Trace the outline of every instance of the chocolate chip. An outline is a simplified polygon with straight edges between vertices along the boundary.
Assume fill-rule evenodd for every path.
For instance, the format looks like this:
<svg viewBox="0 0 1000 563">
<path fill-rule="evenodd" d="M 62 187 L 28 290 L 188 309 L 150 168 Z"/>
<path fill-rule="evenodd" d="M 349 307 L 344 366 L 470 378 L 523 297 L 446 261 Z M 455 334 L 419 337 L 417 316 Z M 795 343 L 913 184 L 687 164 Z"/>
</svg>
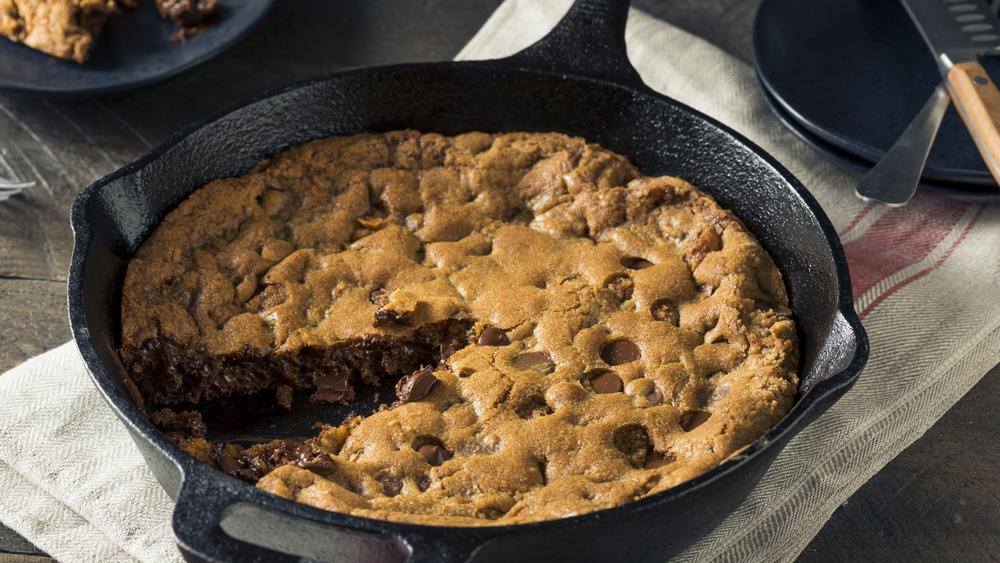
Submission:
<svg viewBox="0 0 1000 563">
<path fill-rule="evenodd" d="M 396 393 L 400 404 L 406 403 L 418 400 L 427 395 L 439 382 L 438 380 L 429 369 L 425 369 L 416 372 L 404 378 L 400 379 L 396 386 Z"/>
<path fill-rule="evenodd" d="M 336 462 L 331 458 L 329 454 L 322 453 L 308 459 L 302 459 L 298 461 L 292 462 L 292 464 L 307 470 L 326 479 L 330 479 L 335 474 L 337 467 Z"/>
<path fill-rule="evenodd" d="M 506 334 L 500 329 L 496 327 L 488 327 L 482 331 L 477 341 L 478 345 L 489 346 L 500 346 L 509 344 L 509 340 Z"/>
<path fill-rule="evenodd" d="M 410 312 L 400 312 L 383 309 L 379 309 L 374 314 L 374 326 L 379 327 L 391 322 L 401 326 L 412 326 L 412 317 Z"/>
<path fill-rule="evenodd" d="M 219 469 L 228 474 L 236 474 L 245 468 L 238 462 L 227 452 L 224 450 L 218 454 L 218 463 Z"/>
<path fill-rule="evenodd" d="M 546 352 L 529 352 L 521 354 L 514 358 L 512 362 L 512 366 L 518 369 L 532 369 L 543 372 L 549 373 L 553 370 L 555 366 Z"/>
<path fill-rule="evenodd" d="M 265 469 L 258 471 L 254 468 L 260 468 L 259 458 L 254 458 L 252 461 L 247 459 L 245 450 L 236 446 L 234 450 L 230 450 L 225 444 L 212 444 L 212 451 L 215 455 L 216 467 L 222 471 L 232 476 L 253 484 L 257 482 L 266 471 Z M 236 456 L 231 455 L 229 451 L 236 451 Z"/>
<path fill-rule="evenodd" d="M 616 297 L 619 301 L 626 301 L 631 298 L 634 292 L 634 285 L 632 279 L 628 276 L 624 274 L 617 274 L 608 279 L 605 285 Z"/>
<path fill-rule="evenodd" d="M 600 352 L 600 356 L 608 365 L 615 366 L 635 361 L 641 358 L 640 348 L 633 342 L 629 340 L 619 340 L 606 343 L 602 348 Z"/>
<path fill-rule="evenodd" d="M 676 460 L 675 456 L 671 452 L 664 455 L 654 451 L 653 451 L 646 457 L 645 462 L 644 469 L 655 469 L 667 466 L 668 465 Z"/>
<path fill-rule="evenodd" d="M 353 399 L 353 388 L 349 382 L 350 373 L 334 374 L 314 377 L 313 383 L 316 389 L 310 399 L 314 402 L 322 402 L 333 403 Z"/>
<path fill-rule="evenodd" d="M 425 458 L 430 465 L 435 466 L 439 466 L 452 457 L 444 448 L 437 445 L 431 444 L 426 444 L 419 447 L 417 451 Z"/>
<path fill-rule="evenodd" d="M 590 380 L 591 385 L 595 393 L 602 394 L 617 393 L 623 391 L 623 383 L 620 377 L 614 373 L 609 371 L 604 371 L 592 377 Z"/>
<path fill-rule="evenodd" d="M 670 301 L 665 299 L 654 301 L 650 308 L 650 313 L 655 320 L 669 323 L 675 326 L 679 326 L 679 314 L 676 305 Z"/>
<path fill-rule="evenodd" d="M 662 392 L 658 388 L 654 388 L 653 391 L 649 392 L 645 397 L 650 403 L 654 405 L 658 404 L 662 401 L 663 397 Z"/>
<path fill-rule="evenodd" d="M 456 352 L 456 348 L 454 344 L 439 344 L 439 358 L 440 356 L 439 365 L 445 365 L 450 357 Z"/>
<path fill-rule="evenodd" d="M 710 402 L 714 389 L 710 388 L 701 388 L 696 392 L 695 399 L 695 404 L 696 408 L 705 408 L 709 407 Z"/>
<path fill-rule="evenodd" d="M 730 387 L 728 385 L 718 388 L 705 388 L 699 389 L 696 395 L 696 408 L 703 409 L 707 409 L 712 408 L 729 394 Z"/>
<path fill-rule="evenodd" d="M 630 424 L 621 427 L 615 430 L 612 437 L 614 446 L 628 457 L 629 461 L 634 467 L 639 468 L 644 466 L 646 458 L 653 449 L 653 445 L 646 429 L 640 425 L 636 424 Z"/>
<path fill-rule="evenodd" d="M 400 493 L 403 487 L 403 478 L 386 473 L 378 473 L 373 478 L 383 486 L 383 493 L 387 496 L 392 497 Z"/>
<path fill-rule="evenodd" d="M 619 262 L 625 267 L 634 270 L 639 270 L 651 267 L 655 264 L 645 259 L 637 257 L 623 257 Z"/>
<path fill-rule="evenodd" d="M 552 413 L 552 410 L 545 401 L 544 397 L 538 394 L 534 394 L 526 398 L 524 402 L 519 405 L 515 408 L 515 412 L 521 419 L 531 419 L 540 416 L 544 416 Z"/>
<path fill-rule="evenodd" d="M 695 413 L 682 422 L 682 429 L 686 432 L 690 432 L 705 422 L 711 417 L 711 413 L 703 412 Z"/>
<path fill-rule="evenodd" d="M 266 470 L 267 465 L 274 466 L 279 465 L 294 459 L 292 451 L 297 447 L 295 442 L 291 440 L 275 441 L 267 445 L 262 453 L 253 459 L 252 466 L 255 469 L 259 469 Z M 299 445 L 304 447 L 304 444 Z"/>
</svg>

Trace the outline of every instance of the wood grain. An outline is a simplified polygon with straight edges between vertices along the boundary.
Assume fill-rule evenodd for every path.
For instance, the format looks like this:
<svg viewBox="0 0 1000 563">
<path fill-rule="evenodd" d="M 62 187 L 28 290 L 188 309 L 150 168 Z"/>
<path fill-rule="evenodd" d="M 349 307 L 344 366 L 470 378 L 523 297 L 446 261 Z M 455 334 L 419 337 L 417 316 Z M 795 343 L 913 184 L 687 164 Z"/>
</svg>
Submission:
<svg viewBox="0 0 1000 563">
<path fill-rule="evenodd" d="M 999 430 L 996 415 L 1000 410 L 1000 368 L 994 368 L 920 439 L 899 455 L 864 485 L 838 509 L 801 556 L 801 561 L 996 561 L 1000 556 L 1000 473 L 997 469 Z"/>
<path fill-rule="evenodd" d="M 1000 112 L 1000 91 L 979 62 L 967 62 L 954 65 L 947 75 L 947 82 L 959 114 L 966 126 L 971 132 L 977 148 L 994 178 L 1000 182 Z"/>
<path fill-rule="evenodd" d="M 26 359 L 42 353 L 68 341 L 71 337 L 67 318 L 66 287 L 64 282 L 0 278 L 0 316 L 4 327 L 0 334 L 0 373 L 5 372 Z"/>
<path fill-rule="evenodd" d="M 53 563 L 55 560 L 43 555 L 31 554 L 0 553 L 0 563 Z M 0 540 L 2 540 L 2 535 L 3 529 L 0 525 Z"/>
</svg>

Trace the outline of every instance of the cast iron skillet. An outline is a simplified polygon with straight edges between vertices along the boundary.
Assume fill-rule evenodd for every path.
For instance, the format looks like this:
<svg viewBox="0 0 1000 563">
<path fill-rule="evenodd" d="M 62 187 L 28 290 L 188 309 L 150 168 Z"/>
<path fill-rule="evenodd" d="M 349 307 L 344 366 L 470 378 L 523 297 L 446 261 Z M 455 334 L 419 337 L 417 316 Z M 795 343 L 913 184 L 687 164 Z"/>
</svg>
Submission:
<svg viewBox="0 0 1000 563">
<path fill-rule="evenodd" d="M 746 497 L 787 441 L 849 389 L 868 359 L 867 338 L 853 310 L 846 259 L 834 229 L 812 196 L 774 159 L 728 128 L 646 87 L 628 62 L 623 41 L 628 0 L 578 0 L 557 28 L 537 44 L 512 57 L 494 61 L 404 65 L 353 71 L 320 78 L 272 93 L 182 131 L 139 160 L 95 182 L 78 196 L 71 211 L 75 242 L 68 283 L 70 320 L 75 340 L 100 392 L 125 424 L 157 480 L 177 502 L 172 523 L 181 550 L 190 560 L 296 560 L 371 561 L 493 560 L 660 561 L 681 550 L 715 526 Z M 245 173 L 258 161 L 281 150 L 317 137 L 404 128 L 453 134 L 468 131 L 553 130 L 586 137 L 628 157 L 648 175 L 672 174 L 690 180 L 740 216 L 775 258 L 786 279 L 800 329 L 802 391 L 793 410 L 778 426 L 735 458 L 701 476 L 665 492 L 619 507 L 556 521 L 488 528 L 437 527 L 376 521 L 320 510 L 276 497 L 200 463 L 177 448 L 150 424 L 118 358 L 120 289 L 128 259 L 166 213 L 195 188 L 214 178 Z M 268 415 L 252 411 L 248 423 Z"/>
</svg>

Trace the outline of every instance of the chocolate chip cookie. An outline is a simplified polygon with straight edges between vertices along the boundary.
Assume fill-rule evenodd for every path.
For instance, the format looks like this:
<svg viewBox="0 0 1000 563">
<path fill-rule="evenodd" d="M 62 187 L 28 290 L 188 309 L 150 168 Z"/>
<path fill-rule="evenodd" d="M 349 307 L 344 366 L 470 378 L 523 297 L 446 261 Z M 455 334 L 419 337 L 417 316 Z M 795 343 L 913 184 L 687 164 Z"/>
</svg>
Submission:
<svg viewBox="0 0 1000 563">
<path fill-rule="evenodd" d="M 797 391 L 797 336 L 781 274 L 765 250 L 737 219 L 683 179 L 644 176 L 625 158 L 579 138 L 553 133 L 470 133 L 453 136 L 396 131 L 316 140 L 276 155 L 242 177 L 216 180 L 197 190 L 168 215 L 136 253 L 128 268 L 122 296 L 122 358 L 138 388 L 154 404 L 195 403 L 238 393 L 272 393 L 284 405 L 297 393 L 321 402 L 349 402 L 370 384 L 396 380 L 396 399 L 371 415 L 330 422 L 308 441 L 280 440 L 248 447 L 209 443 L 191 414 L 163 410 L 153 420 L 194 456 L 275 494 L 327 509 L 388 520 L 451 525 L 510 524 L 571 516 L 618 505 L 656 493 L 713 468 L 770 429 L 790 409 Z"/>
<path fill-rule="evenodd" d="M 0 35 L 52 56 L 81 63 L 86 61 L 108 18 L 122 13 L 122 8 L 132 8 L 136 6 L 135 0 L 0 0 Z"/>
</svg>

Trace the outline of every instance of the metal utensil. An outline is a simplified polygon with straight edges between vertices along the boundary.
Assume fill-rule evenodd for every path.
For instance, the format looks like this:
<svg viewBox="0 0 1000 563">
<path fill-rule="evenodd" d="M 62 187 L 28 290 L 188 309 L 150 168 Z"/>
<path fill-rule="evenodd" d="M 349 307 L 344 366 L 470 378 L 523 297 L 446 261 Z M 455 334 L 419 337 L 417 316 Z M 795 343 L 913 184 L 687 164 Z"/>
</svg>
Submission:
<svg viewBox="0 0 1000 563">
<path fill-rule="evenodd" d="M 27 182 L 17 182 L 1 178 L 0 179 L 0 202 L 7 200 L 8 198 L 34 186 L 35 182 L 31 181 Z"/>
<path fill-rule="evenodd" d="M 891 207 L 903 206 L 911 199 L 917 189 L 926 160 L 950 100 L 946 87 L 941 83 L 935 89 L 918 114 L 876 165 L 861 179 L 856 188 L 856 193 L 861 199 L 884 204 Z"/>
<path fill-rule="evenodd" d="M 865 201 L 872 201 L 894 207 L 905 205 L 916 191 L 928 155 L 951 98 L 946 83 L 942 82 L 934 90 L 917 115 L 892 146 L 879 161 L 861 180 L 856 188 L 856 194 Z M 978 13 L 968 13 L 964 7 L 952 16 L 956 23 L 974 27 L 965 30 L 966 34 L 992 30 Z M 965 5 L 956 3 L 962 0 L 938 0 L 941 4 L 950 7 Z M 992 0 L 989 9 L 994 13 L 1000 12 L 1000 0 Z M 995 170 L 991 165 L 991 172 L 997 177 Z M 927 37 L 921 28 L 922 36 Z M 912 12 L 907 9 L 913 19 Z"/>
<path fill-rule="evenodd" d="M 972 0 L 900 0 L 914 22 L 934 56 L 940 72 L 955 104 L 991 174 L 1000 182 L 1000 92 L 979 62 L 978 56 L 992 52 L 1000 52 L 1000 21 L 985 2 Z"/>
</svg>

